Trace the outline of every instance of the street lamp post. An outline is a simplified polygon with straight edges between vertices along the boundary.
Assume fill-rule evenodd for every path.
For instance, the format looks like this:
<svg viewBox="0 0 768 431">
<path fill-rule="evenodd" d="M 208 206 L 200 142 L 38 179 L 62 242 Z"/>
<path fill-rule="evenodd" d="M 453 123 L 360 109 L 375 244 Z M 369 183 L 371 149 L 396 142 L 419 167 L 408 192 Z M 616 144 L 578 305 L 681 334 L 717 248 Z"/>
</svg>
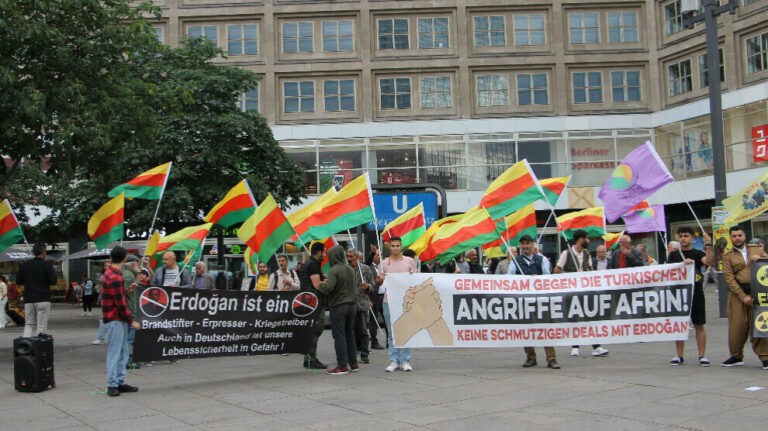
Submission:
<svg viewBox="0 0 768 431">
<path fill-rule="evenodd" d="M 722 205 L 722 201 L 727 197 L 725 155 L 721 95 L 721 82 L 717 20 L 717 16 L 726 12 L 733 14 L 738 6 L 738 0 L 731 0 L 726 4 L 720 7 L 718 0 L 701 0 L 702 13 L 696 13 L 699 9 L 698 0 L 682 0 L 681 5 L 683 17 L 683 25 L 688 29 L 692 29 L 696 23 L 704 21 L 705 25 L 707 56 L 711 133 L 713 160 L 713 171 L 715 191 L 715 205 Z"/>
<path fill-rule="evenodd" d="M 727 11 L 733 15 L 738 5 L 738 0 L 730 0 L 727 4 L 720 6 L 718 0 L 700 0 L 703 13 L 696 13 L 699 9 L 699 0 L 681 0 L 681 11 L 683 15 L 683 25 L 688 29 L 692 29 L 696 23 L 703 21 L 705 25 L 708 76 L 711 133 L 713 162 L 713 171 L 715 194 L 715 205 L 722 205 L 722 201 L 727 197 L 724 137 L 721 95 L 721 80 L 719 54 L 719 46 L 717 24 L 717 16 Z M 728 316 L 726 307 L 728 290 L 722 273 L 719 272 L 717 276 L 719 304 L 719 314 L 721 318 Z M 715 247 L 715 261 L 719 262 L 718 248 Z"/>
</svg>

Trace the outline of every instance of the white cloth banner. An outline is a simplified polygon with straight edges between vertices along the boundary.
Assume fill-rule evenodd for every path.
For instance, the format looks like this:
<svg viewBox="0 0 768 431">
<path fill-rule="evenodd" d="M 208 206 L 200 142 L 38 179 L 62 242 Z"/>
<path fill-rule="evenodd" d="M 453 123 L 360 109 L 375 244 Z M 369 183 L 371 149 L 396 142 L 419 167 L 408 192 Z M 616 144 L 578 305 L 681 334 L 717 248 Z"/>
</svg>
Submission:
<svg viewBox="0 0 768 431">
<path fill-rule="evenodd" d="M 564 273 L 540 276 L 406 273 L 387 273 L 384 283 L 388 297 L 394 346 L 399 347 L 504 347 L 576 345 L 686 340 L 688 336 L 695 275 L 694 265 L 678 264 L 576 273 Z"/>
</svg>

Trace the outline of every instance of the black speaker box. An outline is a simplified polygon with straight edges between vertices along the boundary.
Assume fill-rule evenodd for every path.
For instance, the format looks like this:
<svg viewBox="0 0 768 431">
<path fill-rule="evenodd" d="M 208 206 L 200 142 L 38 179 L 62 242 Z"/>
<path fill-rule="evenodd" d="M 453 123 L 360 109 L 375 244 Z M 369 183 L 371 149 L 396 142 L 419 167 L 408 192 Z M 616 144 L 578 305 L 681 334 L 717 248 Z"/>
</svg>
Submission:
<svg viewBox="0 0 768 431">
<path fill-rule="evenodd" d="M 34 337 L 19 337 L 14 340 L 14 371 L 15 389 L 21 392 L 39 392 L 51 387 L 55 387 L 54 370 L 53 336 L 44 334 Z"/>
</svg>

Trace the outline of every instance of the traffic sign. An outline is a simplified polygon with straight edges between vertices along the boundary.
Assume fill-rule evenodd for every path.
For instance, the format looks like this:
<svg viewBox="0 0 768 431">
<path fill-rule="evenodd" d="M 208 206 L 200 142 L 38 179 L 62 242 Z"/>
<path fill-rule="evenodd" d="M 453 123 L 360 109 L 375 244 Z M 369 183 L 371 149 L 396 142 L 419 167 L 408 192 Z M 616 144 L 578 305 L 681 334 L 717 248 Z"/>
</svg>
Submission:
<svg viewBox="0 0 768 431">
<path fill-rule="evenodd" d="M 378 224 L 378 229 L 381 230 L 392 221 L 407 211 L 415 207 L 421 202 L 423 205 L 425 218 L 427 227 L 436 220 L 438 215 L 437 196 L 433 193 L 374 193 L 373 196 L 376 217 Z M 370 222 L 368 225 L 369 230 L 375 230 L 374 223 Z"/>
</svg>

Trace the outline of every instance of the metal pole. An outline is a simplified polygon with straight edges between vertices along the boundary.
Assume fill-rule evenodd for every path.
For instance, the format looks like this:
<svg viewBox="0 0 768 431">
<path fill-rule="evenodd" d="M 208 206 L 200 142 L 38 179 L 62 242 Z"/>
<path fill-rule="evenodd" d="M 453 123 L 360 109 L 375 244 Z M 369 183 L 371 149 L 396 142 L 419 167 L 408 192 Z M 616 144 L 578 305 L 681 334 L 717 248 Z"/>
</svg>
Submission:
<svg viewBox="0 0 768 431">
<path fill-rule="evenodd" d="M 722 201 L 727 197 L 725 153 L 721 95 L 721 80 L 716 9 L 718 5 L 716 0 L 702 0 L 702 4 L 705 8 L 705 22 L 707 55 L 711 132 L 713 159 L 713 171 L 715 191 L 715 205 L 722 205 Z"/>
</svg>

